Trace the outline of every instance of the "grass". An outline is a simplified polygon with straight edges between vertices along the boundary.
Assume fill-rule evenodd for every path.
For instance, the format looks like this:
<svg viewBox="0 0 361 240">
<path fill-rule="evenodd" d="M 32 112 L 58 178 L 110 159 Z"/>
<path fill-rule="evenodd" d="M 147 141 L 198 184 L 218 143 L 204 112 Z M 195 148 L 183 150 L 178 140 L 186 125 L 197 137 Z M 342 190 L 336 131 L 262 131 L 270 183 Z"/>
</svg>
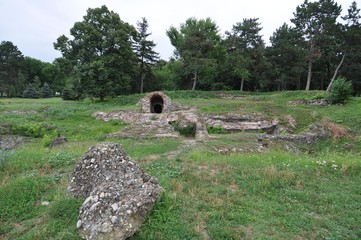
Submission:
<svg viewBox="0 0 361 240">
<path fill-rule="evenodd" d="M 117 121 L 104 122 L 93 118 L 91 114 L 96 111 L 109 111 L 137 109 L 136 103 L 143 95 L 127 96 L 102 102 L 86 100 L 78 102 L 61 100 L 56 98 L 31 100 L 21 99 L 0 99 L 0 134 L 16 134 L 30 137 L 31 141 L 20 145 L 15 151 L 2 154 L 0 165 L 0 239 L 78 239 L 76 226 L 77 216 L 82 200 L 71 197 L 67 191 L 72 172 L 78 160 L 88 148 L 99 142 L 119 142 L 132 158 L 147 172 L 157 178 L 165 191 L 142 227 L 131 239 L 361 239 L 361 233 L 361 136 L 361 98 L 353 98 L 347 105 L 322 107 L 301 105 L 293 106 L 287 105 L 288 100 L 311 99 L 323 93 L 317 92 L 248 93 L 226 92 L 243 97 L 235 99 L 220 99 L 217 92 L 166 92 L 175 101 L 198 108 L 202 113 L 261 113 L 268 119 L 278 118 L 281 123 L 287 123 L 287 116 L 291 116 L 297 121 L 296 132 L 304 132 L 310 124 L 326 121 L 348 129 L 349 138 L 342 136 L 324 140 L 306 148 L 306 152 L 295 154 L 276 147 L 261 153 L 246 150 L 257 147 L 257 133 L 225 133 L 220 129 L 212 129 L 216 137 L 194 145 L 187 145 L 188 138 L 170 139 L 108 139 L 107 135 L 122 129 L 127 124 Z M 69 140 L 66 145 L 49 149 L 45 143 L 59 132 Z M 243 153 L 220 154 L 216 149 L 245 148 Z"/>
</svg>

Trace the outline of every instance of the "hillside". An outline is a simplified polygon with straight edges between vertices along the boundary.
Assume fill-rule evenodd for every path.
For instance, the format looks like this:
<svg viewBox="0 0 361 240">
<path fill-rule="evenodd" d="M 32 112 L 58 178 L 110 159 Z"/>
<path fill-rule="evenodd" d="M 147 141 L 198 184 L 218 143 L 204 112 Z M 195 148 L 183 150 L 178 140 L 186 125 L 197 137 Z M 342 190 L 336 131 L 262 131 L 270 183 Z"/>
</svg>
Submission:
<svg viewBox="0 0 361 240">
<path fill-rule="evenodd" d="M 260 121 L 277 122 L 276 130 L 229 131 L 224 127 L 214 127 L 206 124 L 209 135 L 204 139 L 198 140 L 180 129 L 179 136 L 174 138 L 147 138 L 121 137 L 113 133 L 130 130 L 131 124 L 115 119 L 103 121 L 92 116 L 95 112 L 139 111 L 136 103 L 145 95 L 133 95 L 100 102 L 88 100 L 78 101 L 64 101 L 58 98 L 30 100 L 0 98 L 0 138 L 2 150 L 0 157 L 0 239 L 78 239 L 76 225 L 79 210 L 82 200 L 73 198 L 67 192 L 71 174 L 77 162 L 88 148 L 99 142 L 112 142 L 121 144 L 133 160 L 147 172 L 157 178 L 165 191 L 152 213 L 141 229 L 130 239 L 361 239 L 361 233 L 361 114 L 361 98 L 353 98 L 345 105 L 322 106 L 309 104 L 308 100 L 319 99 L 323 92 L 302 92 L 254 93 L 181 91 L 177 92 L 165 92 L 172 100 L 187 109 L 195 109 L 200 117 L 213 116 L 213 119 L 234 116 L 256 116 Z M 68 139 L 64 145 L 49 148 L 51 141 L 58 133 Z M 317 132 L 327 131 L 327 135 L 317 135 L 317 140 L 310 142 L 302 141 L 302 137 Z"/>
</svg>

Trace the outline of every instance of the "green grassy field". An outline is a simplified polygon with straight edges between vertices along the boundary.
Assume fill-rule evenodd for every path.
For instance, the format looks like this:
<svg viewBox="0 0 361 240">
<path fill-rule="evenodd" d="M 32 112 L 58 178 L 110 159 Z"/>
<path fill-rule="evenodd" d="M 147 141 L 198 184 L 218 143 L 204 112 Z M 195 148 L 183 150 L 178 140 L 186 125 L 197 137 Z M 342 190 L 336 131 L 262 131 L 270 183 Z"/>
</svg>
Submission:
<svg viewBox="0 0 361 240">
<path fill-rule="evenodd" d="M 102 122 L 90 116 L 94 111 L 111 111 L 138 108 L 135 104 L 143 95 L 136 95 L 100 102 L 87 100 L 76 102 L 62 100 L 58 98 L 33 100 L 25 99 L 0 99 L 0 134 L 6 135 L 13 134 L 30 137 L 31 141 L 21 144 L 14 152 L 8 151 L 0 154 L 0 239 L 78 239 L 76 227 L 78 211 L 82 201 L 69 196 L 67 189 L 73 169 L 80 158 L 88 148 L 99 142 L 114 142 L 122 144 L 130 157 L 150 174 L 156 176 L 165 191 L 141 229 L 130 239 L 349 239 L 361 239 L 361 98 L 353 98 L 345 105 L 324 107 L 305 105 L 290 106 L 286 103 L 291 100 L 310 99 L 322 93 L 318 92 L 245 93 L 229 92 L 241 96 L 236 99 L 220 99 L 216 93 L 183 91 L 185 92 L 166 92 L 174 101 L 194 107 L 204 113 L 249 113 L 260 112 L 267 118 L 279 118 L 280 122 L 285 121 L 286 116 L 291 116 L 298 122 L 295 132 L 302 133 L 311 124 L 326 120 L 347 128 L 351 138 L 337 137 L 304 147 L 305 151 L 297 153 L 289 152 L 276 147 L 263 152 L 235 153 L 224 155 L 213 150 L 218 147 L 248 146 L 248 133 L 227 134 L 193 145 L 185 145 L 186 138 L 172 139 L 106 139 L 107 134 L 121 130 L 126 124 L 119 121 Z M 60 147 L 48 148 L 51 139 L 59 133 L 68 138 L 68 143 Z"/>
</svg>

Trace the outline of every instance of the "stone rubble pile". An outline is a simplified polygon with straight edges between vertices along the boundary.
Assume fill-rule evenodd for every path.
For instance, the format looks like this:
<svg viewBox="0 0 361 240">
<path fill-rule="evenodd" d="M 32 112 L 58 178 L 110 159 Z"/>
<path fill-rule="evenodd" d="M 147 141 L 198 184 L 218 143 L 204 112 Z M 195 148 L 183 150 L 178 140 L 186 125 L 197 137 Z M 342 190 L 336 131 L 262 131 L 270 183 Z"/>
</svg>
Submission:
<svg viewBox="0 0 361 240">
<path fill-rule="evenodd" d="M 156 201 L 160 196 L 162 189 L 156 178 L 148 175 L 135 163 L 129 157 L 119 144 L 104 143 L 95 145 L 87 151 L 73 172 L 72 179 L 69 188 L 70 193 L 76 197 L 80 197 L 85 199 L 80 209 L 77 225 L 81 237 L 88 239 L 125 239 L 133 235 L 139 228 L 154 206 Z"/>
</svg>

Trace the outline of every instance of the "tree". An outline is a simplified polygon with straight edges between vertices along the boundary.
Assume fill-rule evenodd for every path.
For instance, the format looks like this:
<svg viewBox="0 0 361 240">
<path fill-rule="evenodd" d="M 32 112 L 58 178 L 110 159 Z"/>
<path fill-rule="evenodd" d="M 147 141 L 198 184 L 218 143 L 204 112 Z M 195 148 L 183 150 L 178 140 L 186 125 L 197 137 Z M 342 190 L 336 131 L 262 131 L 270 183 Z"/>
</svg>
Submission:
<svg viewBox="0 0 361 240">
<path fill-rule="evenodd" d="M 42 94 L 41 89 L 41 85 L 40 80 L 38 76 L 37 77 L 36 75 L 32 81 L 33 82 L 29 82 L 23 93 L 22 97 L 27 98 L 40 98 Z"/>
<path fill-rule="evenodd" d="M 151 72 L 151 66 L 156 63 L 159 59 L 159 54 L 153 50 L 156 45 L 153 41 L 148 40 L 148 37 L 152 34 L 147 32 L 149 26 L 146 18 L 143 17 L 141 22 L 137 21 L 137 35 L 135 39 L 135 44 L 134 49 L 136 53 L 139 62 L 140 84 L 140 93 L 143 93 L 144 89 L 144 80 L 147 75 Z"/>
<path fill-rule="evenodd" d="M 352 81 L 354 91 L 359 93 L 361 90 L 361 41 L 360 43 L 361 35 L 361 24 L 360 20 L 361 20 L 360 10 L 357 6 L 357 4 L 354 0 L 348 10 L 348 14 L 342 17 L 345 22 L 344 28 L 345 44 L 345 51 L 347 56 L 345 59 L 343 67 L 340 71 L 342 76 L 344 76 L 348 79 Z"/>
<path fill-rule="evenodd" d="M 16 95 L 16 87 L 18 74 L 22 66 L 23 62 L 23 56 L 21 52 L 12 42 L 8 41 L 2 41 L 0 45 L 0 96 L 5 92 L 8 97 L 12 97 Z"/>
<path fill-rule="evenodd" d="M 136 30 L 130 25 L 122 21 L 117 13 L 108 10 L 107 6 L 103 6 L 99 8 L 89 9 L 81 22 L 76 22 L 70 32 L 74 39 L 70 39 L 63 35 L 58 38 L 56 43 L 54 43 L 54 47 L 62 53 L 63 57 L 70 61 L 75 66 L 73 69 L 73 79 L 78 79 L 82 90 L 91 97 L 97 97 L 103 100 L 108 96 L 113 96 L 119 94 L 124 94 L 129 92 L 131 80 L 135 77 L 136 56 L 132 49 L 131 44 L 136 35 Z"/>
<path fill-rule="evenodd" d="M 45 82 L 43 85 L 43 87 L 41 89 L 41 97 L 45 98 L 49 98 L 53 96 L 53 92 L 50 87 L 48 83 Z"/>
<path fill-rule="evenodd" d="M 281 27 L 277 29 L 270 38 L 271 46 L 267 48 L 266 55 L 273 67 L 268 71 L 270 72 L 275 84 L 277 84 L 277 90 L 286 89 L 300 89 L 300 81 L 306 61 L 305 57 L 306 53 L 302 47 L 302 36 L 293 28 L 284 23 Z"/>
<path fill-rule="evenodd" d="M 167 30 L 167 35 L 175 49 L 174 54 L 175 58 L 181 60 L 184 65 L 184 71 L 191 79 L 191 89 L 195 90 L 197 84 L 202 84 L 206 87 L 211 85 L 212 80 L 215 76 L 217 65 L 217 56 L 220 47 L 221 39 L 217 25 L 210 18 L 197 20 L 196 18 L 188 18 L 184 24 L 181 24 L 179 30 L 173 27 Z"/>
<path fill-rule="evenodd" d="M 264 55 L 264 51 L 265 45 L 260 32 L 262 29 L 259 22 L 258 23 L 259 18 L 248 18 L 250 19 L 245 19 L 241 22 L 236 23 L 233 27 L 231 32 L 227 32 L 227 39 L 226 39 L 228 51 L 229 53 L 227 57 L 228 58 L 228 62 L 232 64 L 231 69 L 234 74 L 240 81 L 240 90 L 243 91 L 244 81 L 253 79 L 254 84 L 253 88 L 256 89 L 258 85 L 261 80 L 261 75 L 264 70 L 263 68 L 265 64 Z"/>
<path fill-rule="evenodd" d="M 314 2 L 310 2 L 307 0 L 305 0 L 304 3 L 297 7 L 292 20 L 291 18 L 291 22 L 295 24 L 295 28 L 301 33 L 308 45 L 308 73 L 306 87 L 306 91 L 310 90 L 310 87 L 312 75 L 312 68 L 314 60 L 321 56 L 320 45 L 321 40 L 329 36 L 331 32 L 333 33 L 332 29 L 336 24 L 336 18 L 340 15 L 341 11 L 341 6 L 340 6 L 332 0 L 321 0 Z"/>
</svg>

